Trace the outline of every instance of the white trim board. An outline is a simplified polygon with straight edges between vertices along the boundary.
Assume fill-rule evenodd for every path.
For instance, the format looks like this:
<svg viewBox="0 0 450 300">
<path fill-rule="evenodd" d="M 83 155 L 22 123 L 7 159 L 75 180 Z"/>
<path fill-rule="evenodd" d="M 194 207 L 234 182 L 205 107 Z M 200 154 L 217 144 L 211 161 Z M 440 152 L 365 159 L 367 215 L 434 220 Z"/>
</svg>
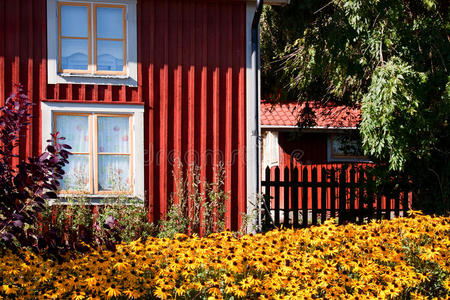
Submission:
<svg viewBox="0 0 450 300">
<path fill-rule="evenodd" d="M 261 150 L 259 145 L 260 141 L 260 126 L 256 123 L 260 114 L 260 98 L 256 104 L 255 101 L 256 94 L 255 87 L 255 82 L 258 78 L 254 75 L 256 66 L 251 65 L 253 56 L 258 54 L 252 52 L 252 23 L 256 8 L 256 2 L 247 2 L 246 11 L 246 163 L 246 175 L 247 191 L 246 212 L 250 219 L 247 229 L 249 231 L 255 231 L 255 226 L 260 225 L 260 214 L 254 215 L 258 210 L 259 197 L 258 192 L 260 184 L 260 176 L 261 172 L 258 157 L 261 157 Z"/>
<path fill-rule="evenodd" d="M 48 144 L 47 141 L 50 137 L 50 133 L 53 132 L 53 112 L 66 112 L 101 113 L 128 114 L 133 114 L 133 142 L 134 150 L 133 169 L 134 193 L 132 196 L 136 197 L 143 201 L 145 193 L 144 172 L 144 107 L 140 105 L 99 104 L 89 103 L 67 103 L 41 102 L 41 116 L 42 139 L 41 143 L 43 152 Z"/>
</svg>

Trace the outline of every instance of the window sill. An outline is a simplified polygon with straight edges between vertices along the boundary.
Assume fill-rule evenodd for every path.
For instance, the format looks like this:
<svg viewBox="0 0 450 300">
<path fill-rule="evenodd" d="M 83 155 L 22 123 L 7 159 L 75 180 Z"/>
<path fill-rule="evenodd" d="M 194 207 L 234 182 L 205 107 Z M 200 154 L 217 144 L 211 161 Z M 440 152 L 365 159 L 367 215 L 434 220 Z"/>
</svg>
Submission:
<svg viewBox="0 0 450 300">
<path fill-rule="evenodd" d="M 126 75 L 119 75 L 95 74 L 90 74 L 70 73 L 58 73 L 58 76 L 72 78 L 70 77 L 87 78 L 97 78 L 116 79 L 121 79 L 123 80 L 130 79 L 130 76 Z"/>
<path fill-rule="evenodd" d="M 347 157 L 343 156 L 339 157 L 334 157 L 332 156 L 328 158 L 328 161 L 331 163 L 346 163 L 344 162 L 353 163 L 373 163 L 368 158 L 364 157 Z"/>
<path fill-rule="evenodd" d="M 134 87 L 138 87 L 137 77 L 131 74 L 127 75 L 115 75 L 93 74 L 65 73 L 55 73 L 53 74 L 49 73 L 48 82 L 50 84 L 76 84 L 99 85 L 117 85 Z"/>
<path fill-rule="evenodd" d="M 114 204 L 131 205 L 136 205 L 143 206 L 144 202 L 136 196 L 132 195 L 126 195 L 120 194 L 112 195 L 103 195 L 81 194 L 58 194 L 58 199 L 50 199 L 49 205 L 106 205 Z M 81 203 L 77 203 L 77 198 L 83 198 L 84 201 Z"/>
</svg>

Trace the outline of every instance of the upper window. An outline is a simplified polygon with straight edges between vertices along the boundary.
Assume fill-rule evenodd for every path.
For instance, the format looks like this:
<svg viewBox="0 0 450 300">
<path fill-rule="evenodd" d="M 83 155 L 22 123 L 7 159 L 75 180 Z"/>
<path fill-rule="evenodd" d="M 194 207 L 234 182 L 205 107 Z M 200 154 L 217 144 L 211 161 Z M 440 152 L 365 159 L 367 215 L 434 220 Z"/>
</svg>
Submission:
<svg viewBox="0 0 450 300">
<path fill-rule="evenodd" d="M 59 72 L 68 73 L 78 73 L 99 74 L 122 75 L 126 74 L 126 6 L 121 5 L 89 4 L 65 2 L 60 2 L 58 5 L 58 22 L 59 26 L 58 35 L 58 43 L 59 55 L 58 66 Z M 93 28 L 93 34 L 91 34 L 91 28 Z"/>
<path fill-rule="evenodd" d="M 48 0 L 48 69 L 49 83 L 115 84 L 137 86 L 137 72 L 136 7 L 135 0 L 108 0 L 112 2 L 82 1 L 66 1 Z"/>
</svg>

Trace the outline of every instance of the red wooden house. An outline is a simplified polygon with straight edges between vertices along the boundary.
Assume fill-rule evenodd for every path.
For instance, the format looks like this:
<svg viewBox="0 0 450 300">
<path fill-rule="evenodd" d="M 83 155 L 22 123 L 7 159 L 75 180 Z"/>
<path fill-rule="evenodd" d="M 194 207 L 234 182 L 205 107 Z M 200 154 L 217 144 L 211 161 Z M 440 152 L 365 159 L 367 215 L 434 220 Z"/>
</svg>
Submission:
<svg viewBox="0 0 450 300">
<path fill-rule="evenodd" d="M 368 162 L 367 158 L 362 155 L 357 127 L 361 117 L 359 109 L 340 105 L 329 104 L 325 105 L 313 102 L 305 102 L 301 104 L 294 102 L 285 102 L 278 104 L 273 104 L 263 101 L 261 105 L 261 127 L 263 140 L 262 153 L 262 168 L 278 165 L 282 169 L 286 166 L 325 164 L 357 163 Z"/>
<path fill-rule="evenodd" d="M 375 179 L 368 177 L 365 168 L 374 165 L 362 152 L 358 127 L 361 117 L 359 109 L 346 106 L 313 102 L 285 102 L 274 104 L 262 101 L 261 107 L 262 154 L 261 161 L 263 172 L 262 190 L 269 200 L 266 204 L 273 222 L 277 226 L 283 223 L 287 226 L 305 226 L 309 224 L 317 224 L 317 220 L 324 220 L 329 217 L 335 217 L 340 214 L 341 220 L 356 220 L 357 216 L 361 220 L 368 217 L 389 218 L 394 216 L 405 215 L 412 202 L 412 194 L 408 191 L 396 191 L 396 195 L 390 191 L 375 196 L 373 192 L 367 192 L 365 185 L 359 183 Z M 360 199 L 368 201 L 365 205 L 361 203 Z"/>
<path fill-rule="evenodd" d="M 51 131 L 60 131 L 75 148 L 62 189 L 68 192 L 83 190 L 94 199 L 120 193 L 145 199 L 150 221 L 157 220 L 167 212 L 168 199 L 176 186 L 172 175 L 175 160 L 179 160 L 187 165 L 195 163 L 201 166 L 201 178 L 211 181 L 214 167 L 221 161 L 225 164 L 226 172 L 225 188 L 232 193 L 226 222 L 229 228 L 236 229 L 242 224 L 241 213 L 245 213 L 256 194 L 259 179 L 255 175 L 258 165 L 257 145 L 258 111 L 257 67 L 252 26 L 257 6 L 254 1 L 236 0 L 32 0 L 0 0 L 0 99 L 1 103 L 12 92 L 14 84 L 21 82 L 34 104 L 32 125 L 20 141 L 20 159 L 40 154 Z M 281 4 L 287 0 L 272 0 L 271 4 Z"/>
</svg>

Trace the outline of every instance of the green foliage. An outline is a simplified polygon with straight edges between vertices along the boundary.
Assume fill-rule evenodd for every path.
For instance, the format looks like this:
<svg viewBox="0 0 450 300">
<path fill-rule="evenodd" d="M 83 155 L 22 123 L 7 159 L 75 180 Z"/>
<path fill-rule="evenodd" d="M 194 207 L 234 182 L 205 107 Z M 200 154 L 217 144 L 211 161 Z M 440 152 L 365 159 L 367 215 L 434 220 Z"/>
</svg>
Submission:
<svg viewBox="0 0 450 300">
<path fill-rule="evenodd" d="M 262 61 L 266 62 L 262 73 L 269 78 L 265 82 L 265 95 L 278 95 L 280 86 L 288 90 L 280 95 L 308 100 L 331 101 L 341 104 L 361 106 L 363 118 L 360 129 L 365 151 L 383 170 L 377 173 L 386 175 L 385 182 L 402 177 L 403 184 L 410 184 L 417 197 L 421 199 L 420 208 L 426 211 L 442 212 L 449 211 L 450 179 L 450 140 L 448 127 L 450 108 L 449 88 L 450 46 L 450 25 L 448 13 L 448 2 L 428 0 L 409 1 L 405 0 L 355 0 L 305 1 L 293 0 L 291 5 L 283 8 L 267 8 L 264 13 L 262 28 Z"/>
<path fill-rule="evenodd" d="M 390 61 L 376 69 L 369 89 L 362 99 L 361 106 L 363 117 L 360 128 L 363 138 L 363 146 L 367 154 L 389 162 L 390 169 L 397 170 L 403 169 L 407 161 L 416 157 L 424 158 L 429 155 L 433 141 L 423 137 L 431 134 L 425 115 L 426 110 L 422 102 L 424 87 L 427 78 L 425 74 L 414 71 L 410 66 L 396 58 L 392 58 Z"/>
<path fill-rule="evenodd" d="M 177 166 L 177 172 L 174 173 L 176 184 L 176 190 L 171 199 L 171 205 L 169 210 L 165 219 L 161 221 L 158 237 L 173 237 L 176 233 L 193 234 L 191 233 L 208 235 L 214 232 L 220 232 L 225 230 L 225 220 L 226 206 L 229 199 L 229 193 L 225 191 L 224 187 L 225 179 L 225 170 L 222 162 L 215 169 L 214 180 L 211 182 L 201 180 L 200 167 L 195 165 L 190 166 L 185 175 L 183 171 L 183 167 L 180 162 Z"/>
<path fill-rule="evenodd" d="M 62 237 L 61 243 L 65 248 L 85 251 L 83 243 L 94 245 L 101 245 L 108 244 L 112 246 L 119 242 L 130 242 L 140 238 L 144 240 L 151 236 L 155 236 L 157 232 L 155 224 L 147 222 L 147 215 L 142 202 L 136 199 L 120 196 L 111 197 L 101 201 L 94 210 L 93 203 L 84 195 L 64 197 L 47 204 L 45 209 L 42 213 L 41 224 L 41 230 L 44 232 L 50 232 Z"/>
</svg>

